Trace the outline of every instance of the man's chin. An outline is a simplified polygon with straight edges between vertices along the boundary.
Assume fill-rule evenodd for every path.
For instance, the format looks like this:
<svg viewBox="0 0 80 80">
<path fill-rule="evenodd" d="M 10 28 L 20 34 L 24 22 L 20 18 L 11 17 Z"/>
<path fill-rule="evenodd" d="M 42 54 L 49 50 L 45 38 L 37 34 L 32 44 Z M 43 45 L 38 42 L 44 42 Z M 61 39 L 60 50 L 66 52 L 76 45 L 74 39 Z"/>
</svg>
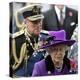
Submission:
<svg viewBox="0 0 80 80">
<path fill-rule="evenodd" d="M 36 36 L 37 36 L 41 33 L 37 32 L 33 34 L 35 35 Z"/>
<path fill-rule="evenodd" d="M 38 34 L 32 34 L 32 37 L 38 37 L 40 35 Z"/>
</svg>

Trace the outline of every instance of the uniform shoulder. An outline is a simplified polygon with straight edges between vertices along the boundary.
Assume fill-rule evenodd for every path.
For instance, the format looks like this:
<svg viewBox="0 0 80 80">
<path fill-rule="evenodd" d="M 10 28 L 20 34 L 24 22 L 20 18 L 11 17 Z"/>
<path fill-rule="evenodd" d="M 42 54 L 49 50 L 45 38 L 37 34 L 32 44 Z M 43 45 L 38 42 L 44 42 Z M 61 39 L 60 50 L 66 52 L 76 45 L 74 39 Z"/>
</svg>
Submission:
<svg viewBox="0 0 80 80">
<path fill-rule="evenodd" d="M 10 32 L 10 37 L 13 38 L 15 38 L 22 35 L 23 33 L 24 35 L 24 30 L 21 30 L 17 32 L 12 34 Z"/>
</svg>

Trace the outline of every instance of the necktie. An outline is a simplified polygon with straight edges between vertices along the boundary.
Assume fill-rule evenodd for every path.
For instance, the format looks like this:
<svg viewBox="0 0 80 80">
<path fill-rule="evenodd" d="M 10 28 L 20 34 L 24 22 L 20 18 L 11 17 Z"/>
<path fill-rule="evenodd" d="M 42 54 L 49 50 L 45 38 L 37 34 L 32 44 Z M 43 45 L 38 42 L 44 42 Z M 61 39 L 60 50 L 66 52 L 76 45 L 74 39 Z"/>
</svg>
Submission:
<svg viewBox="0 0 80 80">
<path fill-rule="evenodd" d="M 61 9 L 60 12 L 60 23 L 62 26 L 64 21 L 63 14 L 62 10 Z"/>
</svg>

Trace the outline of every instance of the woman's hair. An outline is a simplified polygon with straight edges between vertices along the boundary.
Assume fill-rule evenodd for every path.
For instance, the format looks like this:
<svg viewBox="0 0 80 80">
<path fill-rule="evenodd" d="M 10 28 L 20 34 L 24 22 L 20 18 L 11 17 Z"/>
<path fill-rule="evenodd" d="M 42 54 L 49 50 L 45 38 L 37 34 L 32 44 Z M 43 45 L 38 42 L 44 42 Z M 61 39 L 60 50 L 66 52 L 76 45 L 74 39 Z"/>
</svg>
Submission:
<svg viewBox="0 0 80 80">
<path fill-rule="evenodd" d="M 54 46 L 51 46 L 46 48 L 46 52 L 51 53 L 52 51 L 49 49 Z M 65 52 L 69 50 L 69 46 L 65 45 Z M 54 47 L 55 47 L 55 46 Z"/>
</svg>

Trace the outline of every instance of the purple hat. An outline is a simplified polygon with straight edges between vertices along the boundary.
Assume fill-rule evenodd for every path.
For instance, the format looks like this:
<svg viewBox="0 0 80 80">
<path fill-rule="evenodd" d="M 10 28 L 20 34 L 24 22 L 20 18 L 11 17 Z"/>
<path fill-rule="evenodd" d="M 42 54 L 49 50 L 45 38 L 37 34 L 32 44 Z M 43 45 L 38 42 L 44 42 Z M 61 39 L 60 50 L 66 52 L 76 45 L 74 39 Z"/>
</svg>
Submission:
<svg viewBox="0 0 80 80">
<path fill-rule="evenodd" d="M 66 40 L 66 32 L 63 30 L 59 30 L 61 31 L 49 31 L 49 36 L 51 36 L 51 37 L 47 39 L 47 43 L 42 46 L 41 48 L 46 48 L 50 46 L 54 46 L 60 44 L 64 44 L 68 46 L 70 46 L 74 44 L 75 42 L 75 40 Z"/>
</svg>

